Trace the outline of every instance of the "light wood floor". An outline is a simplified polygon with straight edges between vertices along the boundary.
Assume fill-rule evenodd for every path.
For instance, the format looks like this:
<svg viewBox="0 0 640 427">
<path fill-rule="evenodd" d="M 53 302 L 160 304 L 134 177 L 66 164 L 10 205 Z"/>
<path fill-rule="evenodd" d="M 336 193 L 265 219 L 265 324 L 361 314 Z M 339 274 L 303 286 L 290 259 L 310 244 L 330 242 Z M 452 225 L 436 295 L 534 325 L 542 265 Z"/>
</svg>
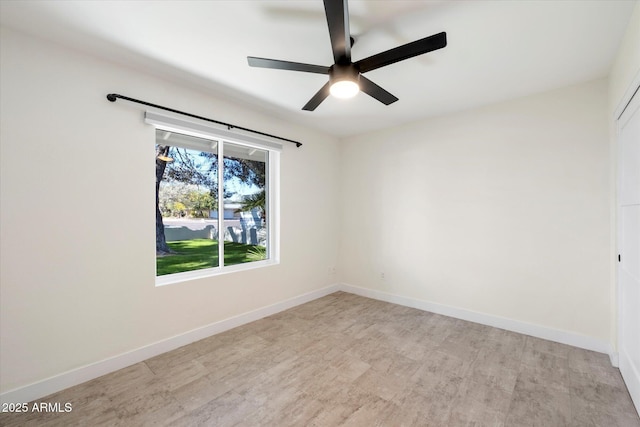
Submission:
<svg viewBox="0 0 640 427">
<path fill-rule="evenodd" d="M 527 426 L 640 426 L 640 422 L 618 370 L 611 367 L 608 356 L 469 322 L 339 292 L 178 349 L 55 394 L 37 402 L 72 402 L 73 412 L 57 414 L 1 414 L 2 425 L 39 426 L 57 425 L 188 426 Z"/>
</svg>

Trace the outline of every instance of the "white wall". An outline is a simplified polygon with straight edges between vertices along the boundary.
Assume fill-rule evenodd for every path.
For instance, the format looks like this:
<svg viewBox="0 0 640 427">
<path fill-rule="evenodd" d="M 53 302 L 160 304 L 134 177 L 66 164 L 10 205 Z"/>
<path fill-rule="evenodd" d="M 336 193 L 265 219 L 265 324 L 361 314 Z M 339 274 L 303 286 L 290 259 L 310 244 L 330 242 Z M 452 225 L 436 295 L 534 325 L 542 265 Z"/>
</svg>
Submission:
<svg viewBox="0 0 640 427">
<path fill-rule="evenodd" d="M 597 81 L 347 139 L 341 147 L 342 185 L 341 279 L 348 284 L 408 298 L 588 337 L 609 344 L 611 307 L 609 271 L 610 219 L 607 101 L 607 81 Z"/>
<path fill-rule="evenodd" d="M 335 139 L 251 111 L 231 102 L 174 84 L 3 29 L 1 52 L 0 190 L 2 197 L 1 211 L 0 320 L 0 392 L 4 392 L 234 316 L 321 288 L 335 282 L 327 268 L 337 262 L 337 143 Z M 154 188 L 154 128 L 143 123 L 139 106 L 121 101 L 113 104 L 104 99 L 112 91 L 304 142 L 302 149 L 286 143 L 281 158 L 281 265 L 156 288 L 154 284 L 155 267 Z"/>
</svg>

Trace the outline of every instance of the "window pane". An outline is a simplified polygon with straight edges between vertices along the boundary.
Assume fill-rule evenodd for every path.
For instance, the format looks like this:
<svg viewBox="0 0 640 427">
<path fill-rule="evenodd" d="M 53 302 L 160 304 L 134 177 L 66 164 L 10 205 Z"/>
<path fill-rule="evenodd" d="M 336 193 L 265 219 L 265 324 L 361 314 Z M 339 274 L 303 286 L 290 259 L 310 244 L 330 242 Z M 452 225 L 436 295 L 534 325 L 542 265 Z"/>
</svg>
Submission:
<svg viewBox="0 0 640 427">
<path fill-rule="evenodd" d="M 218 266 L 218 238 L 217 207 L 218 184 L 217 165 L 218 151 L 217 142 L 156 129 L 156 267 L 158 276 L 175 273 L 210 268 Z"/>
<path fill-rule="evenodd" d="M 268 258 L 267 253 L 268 230 L 267 225 L 267 167 L 268 151 L 229 143 L 224 143 L 224 228 L 225 232 L 224 247 L 224 266 L 263 260 Z"/>
</svg>

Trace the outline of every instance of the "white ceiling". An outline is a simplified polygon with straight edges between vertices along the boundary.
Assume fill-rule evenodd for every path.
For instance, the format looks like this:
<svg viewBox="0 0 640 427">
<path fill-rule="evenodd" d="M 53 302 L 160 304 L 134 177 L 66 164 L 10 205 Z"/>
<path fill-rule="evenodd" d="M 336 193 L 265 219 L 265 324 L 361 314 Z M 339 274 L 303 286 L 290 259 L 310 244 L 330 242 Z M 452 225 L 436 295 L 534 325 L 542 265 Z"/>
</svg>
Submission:
<svg viewBox="0 0 640 427">
<path fill-rule="evenodd" d="M 362 92 L 351 100 L 326 99 L 314 112 L 301 111 L 302 107 L 327 80 L 324 75 L 248 67 L 246 57 L 255 56 L 324 65 L 332 65 L 332 56 L 322 0 L 291 1 L 146 1 L 0 1 L 0 21 L 3 25 L 33 34 L 185 84 L 194 84 L 262 109 L 271 114 L 339 136 L 351 135 L 599 78 L 607 74 L 637 0 L 435 1 L 350 1 L 351 31 L 357 38 L 351 53 L 354 61 L 408 42 L 443 31 L 447 31 L 448 47 L 370 72 L 366 76 L 399 98 L 398 102 L 387 107 Z"/>
</svg>

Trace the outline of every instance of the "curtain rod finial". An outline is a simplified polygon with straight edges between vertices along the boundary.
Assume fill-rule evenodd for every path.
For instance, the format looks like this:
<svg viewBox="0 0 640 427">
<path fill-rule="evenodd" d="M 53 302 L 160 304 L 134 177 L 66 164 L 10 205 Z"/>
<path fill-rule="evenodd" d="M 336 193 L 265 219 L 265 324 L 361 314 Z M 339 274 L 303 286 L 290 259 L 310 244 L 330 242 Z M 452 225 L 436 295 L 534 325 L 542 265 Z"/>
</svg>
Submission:
<svg viewBox="0 0 640 427">
<path fill-rule="evenodd" d="M 109 94 L 106 96 L 109 101 L 111 102 L 115 102 L 117 98 L 117 94 Z"/>
</svg>

